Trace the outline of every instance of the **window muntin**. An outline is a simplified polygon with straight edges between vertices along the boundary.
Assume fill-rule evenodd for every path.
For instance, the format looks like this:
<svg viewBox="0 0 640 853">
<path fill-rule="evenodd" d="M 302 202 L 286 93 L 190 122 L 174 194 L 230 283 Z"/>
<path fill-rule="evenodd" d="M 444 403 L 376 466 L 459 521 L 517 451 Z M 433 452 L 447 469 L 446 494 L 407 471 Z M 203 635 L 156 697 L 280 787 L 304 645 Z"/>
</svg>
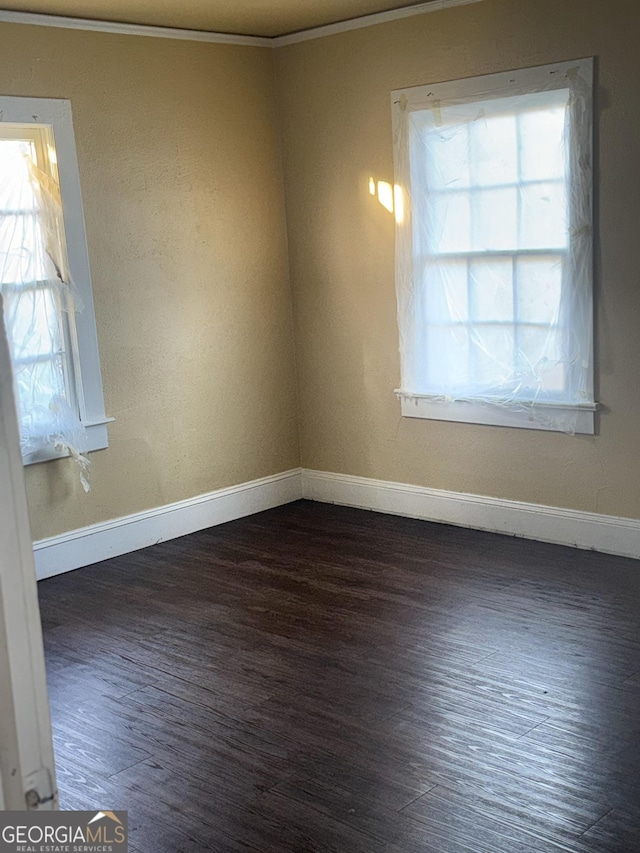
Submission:
<svg viewBox="0 0 640 853">
<path fill-rule="evenodd" d="M 593 416 L 567 417 L 567 410 L 593 411 L 591 304 L 591 61 L 586 61 L 394 92 L 396 188 L 402 193 L 408 214 L 397 225 L 397 284 L 402 363 L 402 384 L 403 414 L 448 419 L 455 402 L 485 403 L 480 422 L 492 422 L 486 404 L 511 409 L 509 423 L 516 425 L 512 414 L 520 409 L 524 425 L 592 432 Z M 476 421 L 473 406 L 465 405 L 455 419 Z M 446 402 L 439 414 L 437 402 Z M 496 412 L 496 423 L 505 422 Z"/>
</svg>

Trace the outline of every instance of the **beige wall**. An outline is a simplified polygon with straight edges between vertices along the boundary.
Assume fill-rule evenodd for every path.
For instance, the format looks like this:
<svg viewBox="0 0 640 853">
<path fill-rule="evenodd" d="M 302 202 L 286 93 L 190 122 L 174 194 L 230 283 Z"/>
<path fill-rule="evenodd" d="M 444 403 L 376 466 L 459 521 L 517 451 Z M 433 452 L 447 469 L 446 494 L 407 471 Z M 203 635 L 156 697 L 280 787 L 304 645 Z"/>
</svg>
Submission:
<svg viewBox="0 0 640 853">
<path fill-rule="evenodd" d="M 561 0 L 488 0 L 278 49 L 285 176 L 300 396 L 302 463 L 305 467 L 617 515 L 640 518 L 640 273 L 638 141 L 640 137 L 640 4 L 635 0 Z M 599 57 L 599 251 L 597 291 L 597 379 L 602 410 L 595 438 L 402 418 L 393 392 L 400 380 L 394 285 L 394 228 L 391 215 L 368 194 L 368 178 L 393 181 L 390 94 L 392 89 L 593 55 Z"/>
<path fill-rule="evenodd" d="M 616 0 L 615 9 L 593 0 L 487 0 L 477 3 L 294 45 L 277 51 L 0 24 L 0 91 L 4 94 L 72 99 L 108 413 L 116 417 L 109 450 L 93 454 L 93 492 L 86 498 L 68 461 L 31 466 L 26 472 L 33 532 L 37 539 L 298 466 L 299 461 L 294 363 L 297 359 L 302 464 L 306 467 L 640 518 L 638 366 L 640 362 L 640 242 L 638 238 L 640 98 L 639 8 L 635 0 Z M 400 383 L 391 215 L 368 194 L 368 176 L 393 181 L 389 94 L 391 89 L 589 55 L 599 57 L 599 243 L 596 333 L 600 414 L 597 437 L 583 437 L 401 418 L 393 390 Z M 294 356 L 288 269 L 292 277 L 296 348 Z M 284 160 L 284 188 L 281 174 L 279 128 Z M 283 188 L 287 199 L 289 266 Z"/>
<path fill-rule="evenodd" d="M 88 235 L 107 413 L 115 417 L 108 450 L 93 454 L 92 494 L 85 496 L 68 460 L 31 466 L 26 471 L 33 536 L 37 539 L 295 467 L 299 465 L 291 317 L 283 197 L 273 92 L 273 53 L 268 50 L 2 24 L 0 28 L 0 92 L 10 95 L 71 98 Z"/>
</svg>

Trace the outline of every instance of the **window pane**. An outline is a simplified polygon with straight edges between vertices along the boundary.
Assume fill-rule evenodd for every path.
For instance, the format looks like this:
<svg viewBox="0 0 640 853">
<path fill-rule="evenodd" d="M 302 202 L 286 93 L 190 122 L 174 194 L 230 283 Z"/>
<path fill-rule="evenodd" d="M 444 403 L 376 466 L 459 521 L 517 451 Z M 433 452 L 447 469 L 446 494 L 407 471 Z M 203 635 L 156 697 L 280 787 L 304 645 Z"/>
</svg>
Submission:
<svg viewBox="0 0 640 853">
<path fill-rule="evenodd" d="M 470 268 L 472 303 L 472 316 L 475 321 L 483 322 L 500 321 L 513 321 L 513 302 L 512 259 L 495 258 L 491 260 L 476 260 L 471 263 Z"/>
<path fill-rule="evenodd" d="M 65 396 L 64 376 L 60 356 L 50 361 L 33 364 L 17 366 L 15 372 L 15 378 L 18 392 L 21 414 L 21 418 L 33 417 L 36 422 L 46 422 L 50 403 L 53 397 Z M 28 412 L 23 408 L 28 405 Z"/>
<path fill-rule="evenodd" d="M 536 249 L 565 248 L 568 243 L 566 196 L 564 184 L 559 182 L 528 185 L 521 186 L 521 212 L 520 247 L 524 249 Z"/>
<path fill-rule="evenodd" d="M 19 140 L 6 140 L 0 140 L 0 210 L 4 212 L 27 210 L 34 209 L 36 204 L 33 190 L 29 181 L 27 165 L 25 161 L 24 152 L 30 150 L 30 143 Z"/>
<path fill-rule="evenodd" d="M 560 329 L 551 330 L 527 327 L 520 327 L 519 332 L 518 372 L 527 385 L 538 389 L 540 394 L 561 392 L 564 388 L 565 382 L 565 369 L 562 356 L 562 333 Z"/>
<path fill-rule="evenodd" d="M 428 383 L 429 390 L 437 392 L 448 393 L 453 389 L 466 389 L 469 384 L 469 350 L 468 327 L 459 325 L 447 327 L 428 327 L 426 331 L 427 347 L 426 351 Z"/>
<path fill-rule="evenodd" d="M 21 292 L 6 295 L 5 315 L 13 357 L 17 360 L 55 353 L 61 349 L 59 318 L 56 299 L 50 289 L 31 289 Z"/>
<path fill-rule="evenodd" d="M 35 215 L 18 216 L 10 215 L 2 215 L 0 219 L 0 284 L 15 284 L 38 281 L 46 279 L 45 260 L 45 252 L 41 232 Z"/>
<path fill-rule="evenodd" d="M 499 115 L 480 118 L 472 124 L 472 176 L 476 185 L 497 185 L 518 182 L 518 153 L 516 115 Z"/>
<path fill-rule="evenodd" d="M 419 138 L 425 146 L 415 152 L 418 157 L 424 158 L 426 181 L 426 185 L 429 190 L 441 190 L 467 188 L 470 184 L 469 161 L 469 144 L 467 127 L 463 125 L 434 130 L 424 131 Z"/>
<path fill-rule="evenodd" d="M 475 378 L 479 386 L 480 391 L 497 387 L 509 382 L 512 378 L 514 373 L 514 326 L 476 326 L 472 332 L 473 352 L 475 367 Z"/>
<path fill-rule="evenodd" d="M 517 248 L 517 191 L 514 187 L 494 190 L 483 190 L 476 193 L 473 200 L 474 224 L 474 249 L 479 251 L 494 250 L 508 250 Z"/>
<path fill-rule="evenodd" d="M 467 193 L 463 192 L 432 196 L 429 205 L 428 237 L 427 242 L 430 251 L 436 254 L 441 253 L 448 253 L 465 252 L 471 250 L 471 224 L 470 199 Z"/>
<path fill-rule="evenodd" d="M 521 167 L 522 177 L 524 181 L 564 178 L 565 172 L 565 127 L 566 107 L 557 107 L 545 110 L 523 112 L 520 119 Z"/>
<path fill-rule="evenodd" d="M 436 263 L 429 263 L 425 270 L 425 291 L 426 323 L 465 322 L 468 318 L 468 291 L 467 260 L 444 259 Z"/>
<path fill-rule="evenodd" d="M 531 323 L 557 324 L 559 319 L 562 286 L 563 264 L 562 258 L 558 256 L 537 256 L 517 259 L 517 315 L 520 322 Z"/>
</svg>

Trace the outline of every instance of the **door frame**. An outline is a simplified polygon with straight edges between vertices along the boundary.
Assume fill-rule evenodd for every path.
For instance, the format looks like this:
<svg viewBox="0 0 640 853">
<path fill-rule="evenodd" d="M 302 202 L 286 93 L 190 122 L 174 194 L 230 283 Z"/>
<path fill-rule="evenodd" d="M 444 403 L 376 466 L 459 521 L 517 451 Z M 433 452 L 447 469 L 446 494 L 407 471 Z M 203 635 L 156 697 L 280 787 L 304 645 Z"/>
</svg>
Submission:
<svg viewBox="0 0 640 853">
<path fill-rule="evenodd" d="M 58 799 L 40 614 L 16 410 L 12 371 L 0 296 L 0 807 L 4 810 L 54 810 L 58 808 Z"/>
</svg>

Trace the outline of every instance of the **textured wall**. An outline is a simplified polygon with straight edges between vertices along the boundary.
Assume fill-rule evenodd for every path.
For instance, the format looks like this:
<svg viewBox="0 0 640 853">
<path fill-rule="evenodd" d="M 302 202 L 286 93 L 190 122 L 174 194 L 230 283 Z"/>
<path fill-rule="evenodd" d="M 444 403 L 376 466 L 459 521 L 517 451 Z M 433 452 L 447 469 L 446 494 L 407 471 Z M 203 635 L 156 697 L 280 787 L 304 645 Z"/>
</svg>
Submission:
<svg viewBox="0 0 640 853">
<path fill-rule="evenodd" d="M 0 29 L 0 90 L 7 95 L 71 98 L 73 110 L 91 264 L 107 413 L 117 419 L 110 429 L 110 449 L 93 454 L 93 491 L 86 497 L 68 460 L 31 466 L 26 471 L 33 534 L 36 539 L 295 467 L 299 463 L 284 207 L 272 86 L 273 54 L 267 50 L 1 24 Z"/>
<path fill-rule="evenodd" d="M 595 0 L 485 0 L 479 3 L 302 43 L 275 51 L 0 24 L 0 90 L 5 94 L 72 99 L 108 412 L 118 419 L 110 428 L 111 448 L 94 454 L 93 492 L 86 498 L 68 461 L 32 465 L 26 472 L 34 537 L 40 538 L 290 468 L 298 464 L 294 363 L 283 198 L 271 63 L 277 62 L 297 347 L 302 463 L 308 467 L 640 518 L 640 398 L 636 376 L 640 359 L 640 242 L 636 236 L 640 177 L 636 140 L 640 137 L 640 55 L 636 46 L 640 9 L 634 0 L 616 0 L 615 11 Z M 391 89 L 590 55 L 598 56 L 599 221 L 596 332 L 598 397 L 603 406 L 594 438 L 401 418 L 393 390 L 399 383 L 391 215 L 368 194 L 368 177 L 393 180 L 389 94 Z"/>
<path fill-rule="evenodd" d="M 306 467 L 631 517 L 640 518 L 640 401 L 638 374 L 640 359 L 640 241 L 638 237 L 640 105 L 640 5 L 634 0 L 604 4 L 599 0 L 489 0 L 290 46 L 278 50 L 289 239 L 300 391 L 302 464 Z M 393 181 L 390 91 L 398 88 L 593 55 L 598 56 L 599 244 L 596 321 L 597 385 L 602 408 L 596 437 L 588 437 L 402 418 L 393 392 L 400 380 L 394 285 L 394 227 L 391 215 L 368 193 L 368 178 Z"/>
</svg>

